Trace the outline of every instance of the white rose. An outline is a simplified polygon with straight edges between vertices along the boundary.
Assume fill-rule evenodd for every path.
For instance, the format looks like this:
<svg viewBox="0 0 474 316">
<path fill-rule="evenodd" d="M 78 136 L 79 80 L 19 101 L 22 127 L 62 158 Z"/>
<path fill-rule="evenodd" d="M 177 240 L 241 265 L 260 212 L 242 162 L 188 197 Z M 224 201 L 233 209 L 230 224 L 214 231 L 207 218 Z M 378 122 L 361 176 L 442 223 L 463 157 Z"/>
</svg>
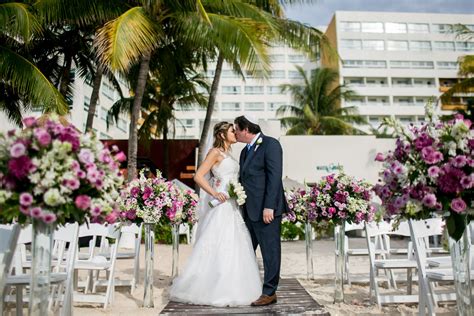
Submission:
<svg viewBox="0 0 474 316">
<path fill-rule="evenodd" d="M 58 189 L 54 188 L 51 188 L 53 189 L 49 189 L 44 195 L 43 198 L 45 203 L 50 206 L 56 206 L 60 204 L 64 201 Z"/>
</svg>

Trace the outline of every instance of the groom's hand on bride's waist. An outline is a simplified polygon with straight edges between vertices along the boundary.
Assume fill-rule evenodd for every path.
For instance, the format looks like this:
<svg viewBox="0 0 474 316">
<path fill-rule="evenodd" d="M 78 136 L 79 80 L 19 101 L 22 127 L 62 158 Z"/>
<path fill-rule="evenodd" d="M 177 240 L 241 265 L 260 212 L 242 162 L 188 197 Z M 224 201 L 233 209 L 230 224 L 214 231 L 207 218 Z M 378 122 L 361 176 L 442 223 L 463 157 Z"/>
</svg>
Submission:
<svg viewBox="0 0 474 316">
<path fill-rule="evenodd" d="M 274 210 L 272 209 L 265 208 L 263 211 L 263 220 L 265 224 L 268 224 L 272 222 L 274 218 Z"/>
</svg>

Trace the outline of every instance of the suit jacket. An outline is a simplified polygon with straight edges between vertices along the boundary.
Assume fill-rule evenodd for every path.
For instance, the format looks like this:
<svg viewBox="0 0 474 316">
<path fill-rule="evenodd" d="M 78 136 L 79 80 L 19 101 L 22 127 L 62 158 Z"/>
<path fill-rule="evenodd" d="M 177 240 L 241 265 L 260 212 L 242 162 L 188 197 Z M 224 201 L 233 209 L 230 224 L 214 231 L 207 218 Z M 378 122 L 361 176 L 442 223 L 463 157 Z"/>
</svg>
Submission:
<svg viewBox="0 0 474 316">
<path fill-rule="evenodd" d="M 242 151 L 240 157 L 240 181 L 244 188 L 247 196 L 246 202 L 244 205 L 244 215 L 248 216 L 252 221 L 259 221 L 263 220 L 263 212 L 264 208 L 274 209 L 274 216 L 278 216 L 288 212 L 288 207 L 284 193 L 282 179 L 282 147 L 277 139 L 260 134 L 257 140 L 248 151 L 246 146 Z"/>
</svg>

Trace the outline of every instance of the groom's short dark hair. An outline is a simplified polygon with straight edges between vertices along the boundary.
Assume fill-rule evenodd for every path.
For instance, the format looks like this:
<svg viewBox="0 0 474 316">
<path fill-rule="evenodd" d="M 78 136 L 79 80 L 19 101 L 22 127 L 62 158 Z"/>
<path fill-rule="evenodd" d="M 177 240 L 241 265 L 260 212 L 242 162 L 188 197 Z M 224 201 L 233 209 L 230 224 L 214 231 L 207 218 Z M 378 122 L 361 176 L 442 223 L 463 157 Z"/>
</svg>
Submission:
<svg viewBox="0 0 474 316">
<path fill-rule="evenodd" d="M 251 122 L 244 117 L 246 116 L 238 116 L 234 121 L 234 123 L 238 126 L 240 130 L 243 130 L 248 129 L 248 131 L 252 134 L 257 134 L 261 132 L 260 126 Z"/>
</svg>

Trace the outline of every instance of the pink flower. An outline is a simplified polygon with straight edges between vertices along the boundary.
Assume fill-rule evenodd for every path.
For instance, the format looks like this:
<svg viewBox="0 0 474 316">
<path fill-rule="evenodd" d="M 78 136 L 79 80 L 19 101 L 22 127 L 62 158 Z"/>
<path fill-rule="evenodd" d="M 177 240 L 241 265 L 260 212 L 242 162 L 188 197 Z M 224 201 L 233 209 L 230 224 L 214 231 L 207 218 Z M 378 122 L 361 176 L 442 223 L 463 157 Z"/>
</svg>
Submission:
<svg viewBox="0 0 474 316">
<path fill-rule="evenodd" d="M 122 162 L 126 161 L 126 155 L 122 152 L 120 152 L 115 155 L 115 159 L 120 162 Z"/>
<path fill-rule="evenodd" d="M 43 222 L 47 224 L 51 224 L 55 222 L 57 218 L 55 214 L 51 213 L 44 213 L 42 216 L 42 218 Z"/>
<path fill-rule="evenodd" d="M 101 163 L 106 163 L 106 164 L 110 162 L 111 160 L 111 158 L 108 150 L 106 148 L 99 153 L 99 161 L 103 162 Z"/>
<path fill-rule="evenodd" d="M 80 170 L 80 165 L 78 161 L 77 160 L 73 160 L 71 163 L 71 168 L 72 170 L 78 172 L 76 171 Z"/>
<path fill-rule="evenodd" d="M 94 156 L 91 150 L 84 148 L 80 150 L 78 157 L 80 162 L 81 162 L 84 164 L 89 164 L 94 162 Z"/>
<path fill-rule="evenodd" d="M 24 192 L 20 194 L 19 199 L 20 205 L 25 206 L 29 206 L 31 205 L 33 201 L 33 197 L 30 193 Z"/>
<path fill-rule="evenodd" d="M 74 190 L 78 189 L 80 187 L 80 183 L 79 180 L 75 179 L 68 179 L 70 180 L 66 180 L 66 185 L 69 189 Z"/>
<path fill-rule="evenodd" d="M 27 117 L 22 120 L 22 121 L 25 127 L 27 128 L 31 127 L 36 124 L 36 119 L 33 117 Z"/>
<path fill-rule="evenodd" d="M 473 187 L 474 183 L 474 173 L 469 174 L 471 175 L 463 176 L 460 181 L 462 187 L 466 189 L 469 189 Z"/>
<path fill-rule="evenodd" d="M 433 178 L 437 177 L 439 175 L 440 169 L 440 168 L 436 166 L 432 166 L 428 168 L 428 175 Z"/>
<path fill-rule="evenodd" d="M 43 214 L 42 209 L 39 207 L 35 207 L 31 209 L 30 212 L 31 217 L 36 218 L 41 218 Z"/>
<path fill-rule="evenodd" d="M 19 210 L 20 208 L 20 212 L 26 215 L 30 216 L 30 208 L 27 206 L 20 205 Z"/>
<path fill-rule="evenodd" d="M 13 159 L 11 159 L 8 163 L 8 165 L 9 173 L 19 180 L 23 179 L 30 172 L 34 169 L 36 168 L 32 162 L 31 161 L 29 157 L 25 156 L 21 156 L 21 157 Z"/>
<path fill-rule="evenodd" d="M 377 153 L 376 158 L 375 156 L 375 161 L 383 162 L 385 159 L 384 155 L 381 153 Z"/>
<path fill-rule="evenodd" d="M 111 224 L 115 223 L 117 219 L 119 216 L 120 215 L 116 212 L 114 211 L 110 213 L 106 216 L 105 220 L 110 224 Z"/>
<path fill-rule="evenodd" d="M 112 145 L 111 147 L 111 151 L 114 152 L 118 152 L 119 149 L 117 145 Z"/>
<path fill-rule="evenodd" d="M 90 212 L 92 216 L 96 217 L 100 215 L 102 211 L 100 207 L 101 206 L 96 205 L 91 208 Z"/>
<path fill-rule="evenodd" d="M 10 153 L 11 157 L 16 158 L 18 158 L 26 154 L 26 148 L 24 144 L 20 142 L 16 142 L 18 143 L 13 144 L 11 148 L 10 149 Z"/>
<path fill-rule="evenodd" d="M 85 210 L 89 208 L 91 203 L 91 198 L 88 196 L 84 195 L 80 195 L 76 197 L 75 202 L 76 207 L 82 210 Z"/>
<path fill-rule="evenodd" d="M 457 198 L 452 200 L 450 205 L 452 210 L 457 213 L 461 213 L 465 211 L 467 206 L 465 202 L 462 198 Z"/>
<path fill-rule="evenodd" d="M 78 170 L 76 173 L 77 177 L 81 179 L 87 178 L 86 177 L 86 173 L 82 170 Z"/>
<path fill-rule="evenodd" d="M 433 194 L 428 194 L 424 196 L 422 202 L 424 205 L 430 208 L 434 208 L 436 206 L 437 200 L 435 195 Z"/>
<path fill-rule="evenodd" d="M 452 161 L 453 166 L 458 167 L 456 168 L 461 168 L 465 166 L 467 162 L 467 160 L 466 156 L 462 155 L 461 155 L 454 157 L 454 159 Z"/>
<path fill-rule="evenodd" d="M 39 144 L 44 147 L 48 146 L 51 142 L 51 136 L 45 129 L 41 128 L 37 128 L 34 130 L 34 134 Z"/>
</svg>

